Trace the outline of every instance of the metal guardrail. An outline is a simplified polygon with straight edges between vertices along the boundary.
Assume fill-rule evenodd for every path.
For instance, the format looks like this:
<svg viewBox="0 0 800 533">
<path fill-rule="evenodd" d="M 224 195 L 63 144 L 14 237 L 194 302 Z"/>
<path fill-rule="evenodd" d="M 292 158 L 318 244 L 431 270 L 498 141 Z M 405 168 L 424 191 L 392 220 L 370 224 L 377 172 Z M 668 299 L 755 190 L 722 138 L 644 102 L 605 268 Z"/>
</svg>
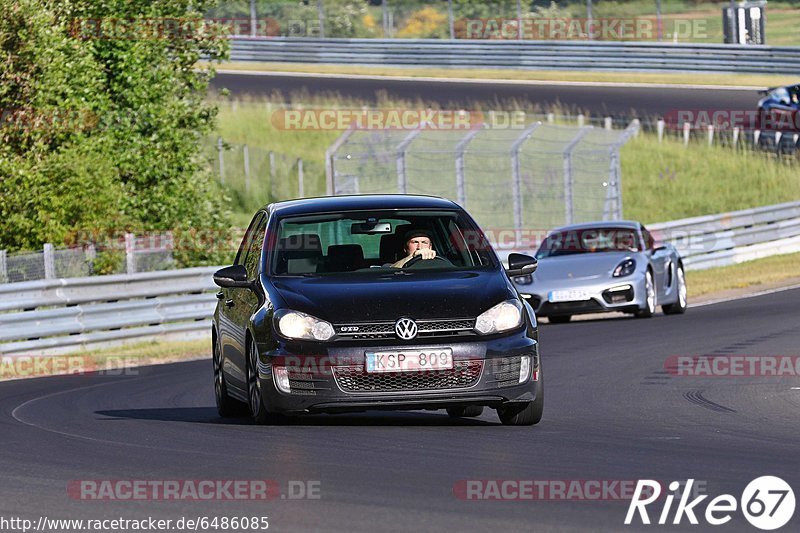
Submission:
<svg viewBox="0 0 800 533">
<path fill-rule="evenodd" d="M 730 265 L 754 259 L 783 253 L 800 252 L 800 201 L 781 204 L 709 216 L 696 217 L 669 222 L 649 225 L 650 230 L 657 239 L 673 243 L 684 258 L 684 263 L 687 269 L 696 270 Z"/>
<path fill-rule="evenodd" d="M 98 347 L 108 343 L 136 339 L 142 340 L 168 334 L 189 334 L 208 332 L 215 303 L 212 275 L 217 267 L 201 267 L 188 269 L 146 273 L 35 281 L 0 285 L 0 318 L 0 355 L 42 354 Z M 732 264 L 770 255 L 800 251 L 800 201 L 710 216 L 696 217 L 648 226 L 657 239 L 672 242 L 683 255 L 687 269 L 701 269 Z"/>
<path fill-rule="evenodd" d="M 105 344 L 133 339 L 145 339 L 167 334 L 208 332 L 215 303 L 212 274 L 219 267 L 202 267 L 197 268 L 127 275 L 117 275 L 35 281 L 0 285 L 0 312 L 0 355 L 40 354 L 99 347 Z"/>
<path fill-rule="evenodd" d="M 773 74 L 796 74 L 800 69 L 800 47 L 708 44 L 677 44 L 594 41 L 526 41 L 414 39 L 326 39 L 277 37 L 273 38 L 233 38 L 231 45 L 231 61 L 246 61 L 407 66 L 576 70 L 608 70 L 718 72 L 739 72 Z"/>
</svg>

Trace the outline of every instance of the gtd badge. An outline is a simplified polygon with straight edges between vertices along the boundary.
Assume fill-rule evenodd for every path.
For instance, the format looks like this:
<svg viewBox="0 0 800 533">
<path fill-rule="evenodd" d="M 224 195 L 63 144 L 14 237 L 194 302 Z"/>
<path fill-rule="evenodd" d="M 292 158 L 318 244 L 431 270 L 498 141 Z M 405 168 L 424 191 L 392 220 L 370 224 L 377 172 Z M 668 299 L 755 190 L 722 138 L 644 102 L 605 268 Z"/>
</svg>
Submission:
<svg viewBox="0 0 800 533">
<path fill-rule="evenodd" d="M 413 339 L 417 336 L 418 330 L 417 324 L 413 320 L 409 318 L 400 318 L 396 323 L 395 327 L 395 331 L 398 337 L 405 340 L 409 340 Z"/>
<path fill-rule="evenodd" d="M 358 332 L 360 328 L 358 327 L 360 326 L 344 326 L 340 328 L 340 332 L 345 333 L 354 332 Z"/>
</svg>

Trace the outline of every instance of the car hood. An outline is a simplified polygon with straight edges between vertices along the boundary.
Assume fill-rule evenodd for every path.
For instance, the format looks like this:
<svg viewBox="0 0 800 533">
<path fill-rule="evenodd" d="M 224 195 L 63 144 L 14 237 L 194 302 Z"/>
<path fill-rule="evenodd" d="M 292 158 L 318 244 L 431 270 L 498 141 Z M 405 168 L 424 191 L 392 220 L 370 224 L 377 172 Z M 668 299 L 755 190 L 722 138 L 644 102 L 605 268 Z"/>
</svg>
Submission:
<svg viewBox="0 0 800 533">
<path fill-rule="evenodd" d="M 604 279 L 609 277 L 616 266 L 626 258 L 637 259 L 639 254 L 628 252 L 598 252 L 542 258 L 538 262 L 538 266 L 534 276 L 534 281 L 548 281 L 569 279 L 580 280 Z"/>
<path fill-rule="evenodd" d="M 272 278 L 272 284 L 288 308 L 307 313 L 333 323 L 354 322 L 389 321 L 405 316 L 417 319 L 432 318 L 461 318 L 474 317 L 500 302 L 516 296 L 501 272 L 462 271 L 458 272 L 431 272 L 403 274 L 373 275 L 344 275 L 295 278 L 291 277 Z"/>
</svg>

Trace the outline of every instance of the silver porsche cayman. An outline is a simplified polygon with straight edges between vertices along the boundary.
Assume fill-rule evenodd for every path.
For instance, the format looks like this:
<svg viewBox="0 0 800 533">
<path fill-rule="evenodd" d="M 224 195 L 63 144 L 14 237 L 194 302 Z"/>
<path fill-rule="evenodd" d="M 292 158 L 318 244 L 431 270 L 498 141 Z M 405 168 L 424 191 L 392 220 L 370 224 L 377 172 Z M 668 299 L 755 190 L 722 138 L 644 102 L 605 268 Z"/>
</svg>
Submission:
<svg viewBox="0 0 800 533">
<path fill-rule="evenodd" d="M 555 229 L 543 240 L 536 254 L 538 267 L 534 274 L 513 279 L 519 291 L 535 309 L 537 316 L 546 316 L 551 323 L 568 322 L 573 315 L 603 312 L 623 312 L 644 318 L 653 316 L 660 305 L 665 314 L 683 314 L 687 307 L 687 292 L 683 261 L 675 247 L 668 243 L 655 242 L 651 234 L 641 223 L 634 221 L 613 221 L 576 224 Z"/>
</svg>

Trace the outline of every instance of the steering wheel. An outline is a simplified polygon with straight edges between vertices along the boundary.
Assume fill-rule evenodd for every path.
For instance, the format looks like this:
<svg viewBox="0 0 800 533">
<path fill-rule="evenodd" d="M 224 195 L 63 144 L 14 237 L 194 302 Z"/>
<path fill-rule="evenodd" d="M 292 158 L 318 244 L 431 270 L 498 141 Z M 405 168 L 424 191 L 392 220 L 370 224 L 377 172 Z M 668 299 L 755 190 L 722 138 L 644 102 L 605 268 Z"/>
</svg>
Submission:
<svg viewBox="0 0 800 533">
<path fill-rule="evenodd" d="M 421 255 L 418 255 L 413 257 L 404 264 L 401 268 L 409 268 L 415 265 L 422 263 L 423 259 Z M 428 260 L 423 260 L 426 261 L 443 261 L 449 265 L 453 263 L 446 258 L 438 255 L 433 258 Z"/>
</svg>

